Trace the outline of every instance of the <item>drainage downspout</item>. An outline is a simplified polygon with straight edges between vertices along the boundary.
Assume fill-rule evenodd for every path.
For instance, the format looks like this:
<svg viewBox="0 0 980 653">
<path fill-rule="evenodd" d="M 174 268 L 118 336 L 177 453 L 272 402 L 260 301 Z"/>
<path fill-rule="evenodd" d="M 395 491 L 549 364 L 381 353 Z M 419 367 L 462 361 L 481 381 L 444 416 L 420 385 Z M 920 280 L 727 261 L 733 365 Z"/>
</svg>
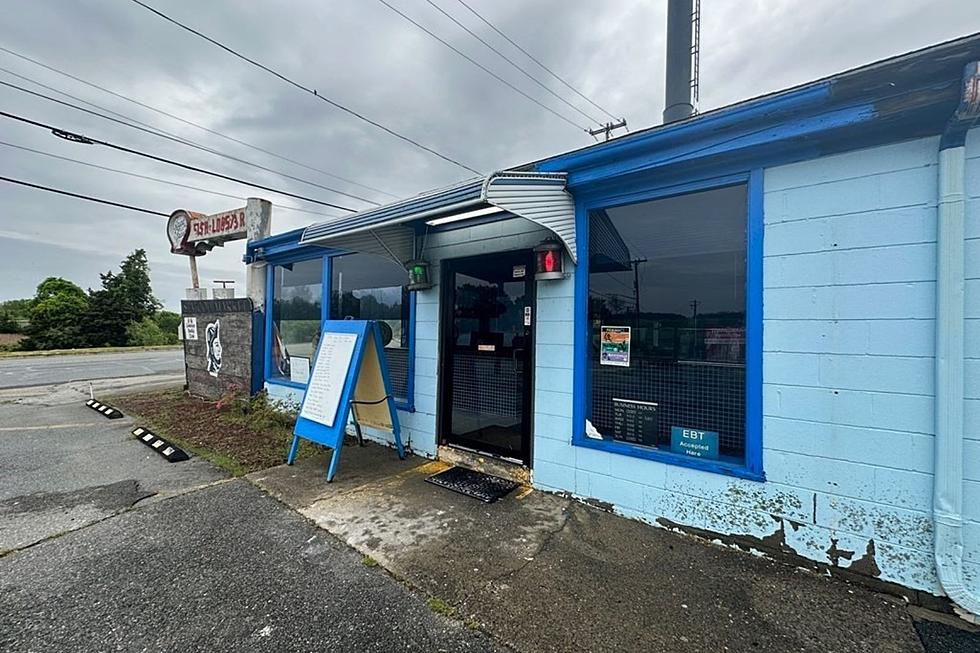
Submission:
<svg viewBox="0 0 980 653">
<path fill-rule="evenodd" d="M 965 140 L 967 131 L 980 115 L 980 66 L 975 62 L 966 65 L 961 102 L 941 138 L 939 151 L 937 237 L 936 387 L 935 462 L 933 516 L 935 529 L 934 550 L 938 577 L 942 588 L 954 603 L 957 613 L 969 621 L 977 622 L 980 611 L 980 599 L 966 587 L 963 577 L 963 535 L 964 343 L 964 313 L 965 159 Z"/>
</svg>

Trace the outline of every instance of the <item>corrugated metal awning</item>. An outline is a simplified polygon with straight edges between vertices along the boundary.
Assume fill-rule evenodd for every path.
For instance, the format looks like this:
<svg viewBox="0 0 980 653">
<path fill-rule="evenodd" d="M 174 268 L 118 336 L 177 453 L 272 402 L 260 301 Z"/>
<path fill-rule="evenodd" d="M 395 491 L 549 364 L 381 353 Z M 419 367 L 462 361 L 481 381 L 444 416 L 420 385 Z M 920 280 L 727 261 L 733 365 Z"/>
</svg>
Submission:
<svg viewBox="0 0 980 653">
<path fill-rule="evenodd" d="M 299 244 L 328 245 L 339 249 L 384 255 L 404 263 L 412 258 L 415 231 L 408 223 L 451 215 L 483 206 L 496 207 L 514 216 L 525 218 L 552 231 L 566 247 L 572 260 L 576 261 L 575 244 L 575 213 L 573 197 L 566 191 L 566 173 L 498 172 L 485 178 L 471 179 L 451 187 L 430 192 L 422 195 L 336 220 L 312 225 L 304 230 Z"/>
</svg>

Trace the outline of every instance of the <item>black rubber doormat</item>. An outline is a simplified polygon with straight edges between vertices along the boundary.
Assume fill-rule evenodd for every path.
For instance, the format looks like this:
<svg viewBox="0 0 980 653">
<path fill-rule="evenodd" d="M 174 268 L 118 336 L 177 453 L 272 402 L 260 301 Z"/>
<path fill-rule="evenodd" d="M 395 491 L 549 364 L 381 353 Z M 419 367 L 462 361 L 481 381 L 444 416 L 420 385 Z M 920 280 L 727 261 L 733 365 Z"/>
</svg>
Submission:
<svg viewBox="0 0 980 653">
<path fill-rule="evenodd" d="M 485 502 L 491 503 L 499 499 L 518 487 L 518 483 L 498 477 L 460 467 L 453 467 L 424 479 L 428 482 Z"/>
</svg>

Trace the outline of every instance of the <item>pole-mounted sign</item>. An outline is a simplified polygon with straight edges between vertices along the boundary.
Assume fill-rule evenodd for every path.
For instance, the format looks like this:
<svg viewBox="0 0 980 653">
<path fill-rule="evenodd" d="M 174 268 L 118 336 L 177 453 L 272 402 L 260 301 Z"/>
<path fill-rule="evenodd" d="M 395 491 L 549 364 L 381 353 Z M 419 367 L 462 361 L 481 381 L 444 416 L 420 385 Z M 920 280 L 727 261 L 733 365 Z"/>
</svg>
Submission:
<svg viewBox="0 0 980 653">
<path fill-rule="evenodd" d="M 175 210 L 168 219 L 167 230 L 172 254 L 188 256 L 192 286 L 187 294 L 189 299 L 204 299 L 207 291 L 201 291 L 197 269 L 197 257 L 205 255 L 217 246 L 222 246 L 227 242 L 237 240 L 259 240 L 270 235 L 271 227 L 271 202 L 260 198 L 248 198 L 245 206 L 208 215 L 203 213 L 182 209 Z M 264 308 L 265 264 L 249 264 L 246 291 L 257 311 Z"/>
<path fill-rule="evenodd" d="M 167 230 L 172 253 L 193 256 L 204 255 L 214 247 L 228 241 L 247 238 L 246 208 L 240 208 L 211 215 L 180 209 L 173 212 L 168 221 Z"/>
</svg>

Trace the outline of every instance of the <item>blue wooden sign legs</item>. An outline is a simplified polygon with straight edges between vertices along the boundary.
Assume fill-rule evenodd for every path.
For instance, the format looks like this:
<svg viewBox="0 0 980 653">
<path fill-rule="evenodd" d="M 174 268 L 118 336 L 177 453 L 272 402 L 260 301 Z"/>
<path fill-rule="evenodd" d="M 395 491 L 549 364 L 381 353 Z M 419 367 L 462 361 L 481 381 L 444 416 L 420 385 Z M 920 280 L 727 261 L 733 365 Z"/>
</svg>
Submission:
<svg viewBox="0 0 980 653">
<path fill-rule="evenodd" d="M 294 433 L 294 434 L 287 458 L 287 465 L 292 465 L 295 461 L 296 455 L 297 455 L 300 438 L 300 436 Z"/>
<path fill-rule="evenodd" d="M 331 457 L 326 476 L 328 482 L 332 481 L 336 473 L 340 457 L 341 445 L 331 449 Z M 299 443 L 300 439 L 299 435 L 294 434 L 287 459 L 287 465 L 294 464 L 298 450 Z"/>
<path fill-rule="evenodd" d="M 331 449 L 331 458 L 326 475 L 328 482 L 332 481 L 336 473 L 340 457 L 340 447 Z M 287 459 L 287 465 L 292 465 L 295 461 L 299 444 L 300 436 L 294 435 Z"/>
</svg>

